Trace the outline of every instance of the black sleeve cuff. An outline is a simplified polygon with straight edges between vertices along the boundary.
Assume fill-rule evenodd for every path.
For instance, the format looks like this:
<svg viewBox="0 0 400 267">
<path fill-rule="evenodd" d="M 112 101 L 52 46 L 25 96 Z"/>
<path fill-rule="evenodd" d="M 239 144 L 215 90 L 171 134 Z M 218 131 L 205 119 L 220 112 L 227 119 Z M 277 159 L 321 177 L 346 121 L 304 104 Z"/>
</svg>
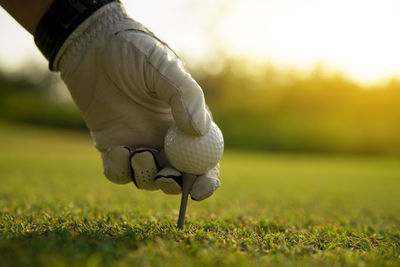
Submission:
<svg viewBox="0 0 400 267">
<path fill-rule="evenodd" d="M 41 19 L 38 24 L 34 34 L 34 38 L 36 45 L 49 62 L 49 66 L 50 70 L 54 70 L 53 64 L 56 56 L 60 48 L 71 33 L 87 18 L 104 5 L 114 2 L 120 2 L 117 0 L 55 0 L 48 10 Z"/>
</svg>

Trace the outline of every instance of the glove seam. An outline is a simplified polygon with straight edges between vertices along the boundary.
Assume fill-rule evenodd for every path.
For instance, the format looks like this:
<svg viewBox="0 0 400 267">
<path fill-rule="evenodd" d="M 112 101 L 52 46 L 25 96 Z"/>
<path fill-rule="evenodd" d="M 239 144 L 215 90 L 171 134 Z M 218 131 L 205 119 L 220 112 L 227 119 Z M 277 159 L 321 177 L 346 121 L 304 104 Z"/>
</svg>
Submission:
<svg viewBox="0 0 400 267">
<path fill-rule="evenodd" d="M 129 152 L 130 153 L 129 160 L 129 166 L 131 174 L 131 178 L 135 186 L 139 189 L 137 182 L 135 178 L 135 173 L 132 166 L 131 161 L 131 160 L 133 156 L 133 154 L 130 148 L 126 146 L 123 147 L 126 148 Z"/>
<path fill-rule="evenodd" d="M 158 181 L 156 180 L 163 178 L 172 179 L 182 187 L 183 185 L 182 180 L 182 176 L 166 175 L 168 176 L 160 175 L 159 175 L 154 178 L 154 181 Z"/>
<path fill-rule="evenodd" d="M 162 178 L 178 178 L 182 176 L 170 175 L 157 175 L 156 177 L 155 175 L 155 180 Z"/>
</svg>

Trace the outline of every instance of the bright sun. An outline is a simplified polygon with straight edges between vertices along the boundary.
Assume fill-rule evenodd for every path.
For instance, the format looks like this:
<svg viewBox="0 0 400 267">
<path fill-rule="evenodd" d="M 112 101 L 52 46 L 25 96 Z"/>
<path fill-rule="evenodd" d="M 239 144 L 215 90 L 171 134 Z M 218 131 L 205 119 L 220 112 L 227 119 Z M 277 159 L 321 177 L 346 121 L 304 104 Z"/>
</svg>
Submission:
<svg viewBox="0 0 400 267">
<path fill-rule="evenodd" d="M 360 82 L 374 82 L 391 76 L 400 75 L 400 16 L 398 16 L 400 8 L 400 0 L 383 0 L 379 1 L 363 0 L 330 0 L 318 1 L 314 0 L 300 1 L 293 0 L 275 1 L 237 1 L 218 32 L 226 38 L 221 38 L 224 46 L 229 46 L 232 53 L 236 55 L 249 56 L 255 59 L 266 59 L 282 65 L 293 65 L 303 68 L 313 67 L 317 62 L 339 71 L 343 71 L 349 76 Z"/>
<path fill-rule="evenodd" d="M 133 0 L 129 1 L 125 0 L 124 3 L 132 17 L 142 22 L 179 52 L 185 55 L 188 60 L 195 62 L 207 59 L 209 55 L 218 56 L 220 51 L 236 57 L 245 57 L 258 63 L 268 61 L 278 66 L 289 67 L 295 66 L 299 70 L 309 70 L 322 63 L 327 69 L 342 72 L 361 83 L 371 83 L 395 76 L 400 77 L 400 0 L 217 0 L 155 0 L 149 1 Z M 0 66 L 2 62 L 8 68 L 35 56 L 38 60 L 45 61 L 33 44 L 32 37 L 4 12 L 0 8 L 0 36 L 12 36 L 9 42 L 0 42 Z"/>
</svg>

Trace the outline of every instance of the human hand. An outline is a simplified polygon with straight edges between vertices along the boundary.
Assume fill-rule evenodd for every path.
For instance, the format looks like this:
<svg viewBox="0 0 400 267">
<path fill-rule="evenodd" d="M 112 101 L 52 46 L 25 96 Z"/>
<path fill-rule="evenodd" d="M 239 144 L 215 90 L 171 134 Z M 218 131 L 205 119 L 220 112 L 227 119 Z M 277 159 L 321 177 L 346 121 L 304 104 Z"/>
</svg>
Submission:
<svg viewBox="0 0 400 267">
<path fill-rule="evenodd" d="M 100 151 L 103 162 L 105 176 L 114 183 L 124 184 L 133 180 L 137 188 L 151 190 L 160 189 L 169 194 L 177 194 L 181 192 L 182 178 L 180 172 L 170 166 L 163 152 L 163 141 L 167 129 L 175 122 L 182 131 L 190 135 L 203 135 L 209 130 L 212 118 L 205 104 L 203 93 L 200 87 L 183 67 L 182 63 L 171 49 L 140 24 L 127 16 L 120 3 L 112 3 L 101 8 L 82 23 L 67 39 L 57 54 L 54 64 L 55 69 L 60 70 L 61 76 L 78 106 L 94 140 L 96 148 Z M 202 200 L 210 196 L 219 186 L 219 165 L 197 178 L 191 190 L 191 197 L 196 200 Z"/>
</svg>

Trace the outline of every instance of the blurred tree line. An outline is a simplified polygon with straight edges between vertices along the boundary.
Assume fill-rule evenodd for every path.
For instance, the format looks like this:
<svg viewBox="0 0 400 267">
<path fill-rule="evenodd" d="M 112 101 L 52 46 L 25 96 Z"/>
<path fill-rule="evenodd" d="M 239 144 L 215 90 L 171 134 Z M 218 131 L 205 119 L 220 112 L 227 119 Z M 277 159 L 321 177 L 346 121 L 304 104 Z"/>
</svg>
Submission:
<svg viewBox="0 0 400 267">
<path fill-rule="evenodd" d="M 85 124 L 80 115 L 78 110 L 68 96 L 66 87 L 64 88 L 58 74 L 33 66 L 28 66 L 21 71 L 10 73 L 0 70 L 0 119 L 27 123 L 38 124 L 57 127 L 79 129 L 86 129 Z"/>
<path fill-rule="evenodd" d="M 326 75 L 322 67 L 317 67 L 310 75 L 302 75 L 295 71 L 281 71 L 271 66 L 252 66 L 240 61 L 230 61 L 223 64 L 218 72 L 210 73 L 198 66 L 191 72 L 204 90 L 207 102 L 214 114 L 214 118 L 222 129 L 227 147 L 267 150 L 311 152 L 381 154 L 400 155 L 400 81 L 395 79 L 382 84 L 366 88 L 340 75 Z M 0 119 L 42 124 L 51 126 L 80 129 L 86 129 L 77 109 L 70 99 L 57 74 L 35 68 L 28 68 L 22 73 L 9 75 L 0 70 Z"/>
</svg>

